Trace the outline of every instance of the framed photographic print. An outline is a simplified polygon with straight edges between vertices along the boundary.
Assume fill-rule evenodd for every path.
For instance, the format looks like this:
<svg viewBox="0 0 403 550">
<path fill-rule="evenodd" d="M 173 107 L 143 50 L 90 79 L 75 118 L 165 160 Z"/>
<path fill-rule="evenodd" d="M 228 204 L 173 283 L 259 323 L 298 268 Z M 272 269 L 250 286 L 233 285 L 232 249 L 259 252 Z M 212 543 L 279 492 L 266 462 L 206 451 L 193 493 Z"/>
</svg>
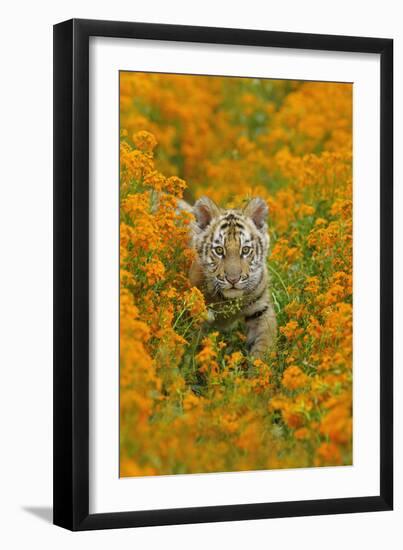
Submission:
<svg viewBox="0 0 403 550">
<path fill-rule="evenodd" d="M 393 191 L 392 107 L 393 41 L 386 39 L 84 20 L 70 20 L 54 26 L 54 524 L 73 530 L 81 530 L 389 510 L 393 507 L 392 239 Z"/>
</svg>

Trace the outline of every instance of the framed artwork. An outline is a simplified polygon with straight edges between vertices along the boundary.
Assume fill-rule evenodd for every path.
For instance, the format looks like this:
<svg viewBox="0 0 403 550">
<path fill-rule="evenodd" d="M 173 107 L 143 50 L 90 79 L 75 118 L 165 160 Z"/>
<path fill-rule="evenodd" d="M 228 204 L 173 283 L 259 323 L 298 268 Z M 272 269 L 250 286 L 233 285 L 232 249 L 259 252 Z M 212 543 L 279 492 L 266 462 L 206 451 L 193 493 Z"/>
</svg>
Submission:
<svg viewBox="0 0 403 550">
<path fill-rule="evenodd" d="M 392 115 L 393 41 L 384 39 L 72 19 L 54 26 L 54 524 L 73 530 L 81 530 L 389 510 L 393 507 L 392 232 L 393 196 Z"/>
</svg>

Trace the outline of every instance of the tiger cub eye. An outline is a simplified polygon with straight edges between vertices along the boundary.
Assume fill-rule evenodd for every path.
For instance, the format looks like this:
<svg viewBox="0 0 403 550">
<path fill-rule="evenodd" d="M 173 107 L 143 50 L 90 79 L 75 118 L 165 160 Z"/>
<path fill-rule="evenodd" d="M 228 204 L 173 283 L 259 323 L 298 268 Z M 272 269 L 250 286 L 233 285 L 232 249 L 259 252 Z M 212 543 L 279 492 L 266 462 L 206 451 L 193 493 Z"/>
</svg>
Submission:
<svg viewBox="0 0 403 550">
<path fill-rule="evenodd" d="M 223 255 L 224 251 L 223 247 L 219 246 L 217 247 L 215 247 L 214 250 L 218 255 Z"/>
<path fill-rule="evenodd" d="M 251 248 L 252 247 L 247 246 L 243 246 L 241 251 L 243 255 L 247 255 L 250 252 Z"/>
</svg>

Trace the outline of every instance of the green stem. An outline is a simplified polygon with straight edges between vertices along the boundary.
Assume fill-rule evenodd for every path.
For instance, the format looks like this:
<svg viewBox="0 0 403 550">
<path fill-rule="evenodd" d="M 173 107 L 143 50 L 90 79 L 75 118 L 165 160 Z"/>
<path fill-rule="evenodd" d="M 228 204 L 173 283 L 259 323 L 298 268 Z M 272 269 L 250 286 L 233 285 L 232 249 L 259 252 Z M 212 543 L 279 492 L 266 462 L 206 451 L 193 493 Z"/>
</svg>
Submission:
<svg viewBox="0 0 403 550">
<path fill-rule="evenodd" d="M 184 314 L 186 310 L 186 308 L 184 308 L 180 313 L 176 319 L 174 323 L 172 329 L 173 327 L 173 331 L 176 328 L 177 324 L 181 318 Z"/>
<path fill-rule="evenodd" d="M 280 274 L 270 265 L 268 265 L 269 269 L 276 275 L 280 282 L 283 287 L 288 299 L 290 298 L 288 291 L 284 282 Z"/>
</svg>

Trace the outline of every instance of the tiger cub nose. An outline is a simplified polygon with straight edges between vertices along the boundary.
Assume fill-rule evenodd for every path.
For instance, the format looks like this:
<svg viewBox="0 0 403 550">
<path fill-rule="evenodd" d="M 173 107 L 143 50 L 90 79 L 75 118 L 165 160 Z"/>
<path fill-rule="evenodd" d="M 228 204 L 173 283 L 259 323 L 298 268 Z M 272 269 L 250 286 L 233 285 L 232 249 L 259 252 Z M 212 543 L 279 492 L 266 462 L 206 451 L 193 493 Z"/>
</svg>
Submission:
<svg viewBox="0 0 403 550">
<path fill-rule="evenodd" d="M 241 279 L 240 275 L 238 276 L 231 276 L 231 277 L 227 275 L 226 278 L 228 282 L 234 285 L 235 284 Z"/>
</svg>

